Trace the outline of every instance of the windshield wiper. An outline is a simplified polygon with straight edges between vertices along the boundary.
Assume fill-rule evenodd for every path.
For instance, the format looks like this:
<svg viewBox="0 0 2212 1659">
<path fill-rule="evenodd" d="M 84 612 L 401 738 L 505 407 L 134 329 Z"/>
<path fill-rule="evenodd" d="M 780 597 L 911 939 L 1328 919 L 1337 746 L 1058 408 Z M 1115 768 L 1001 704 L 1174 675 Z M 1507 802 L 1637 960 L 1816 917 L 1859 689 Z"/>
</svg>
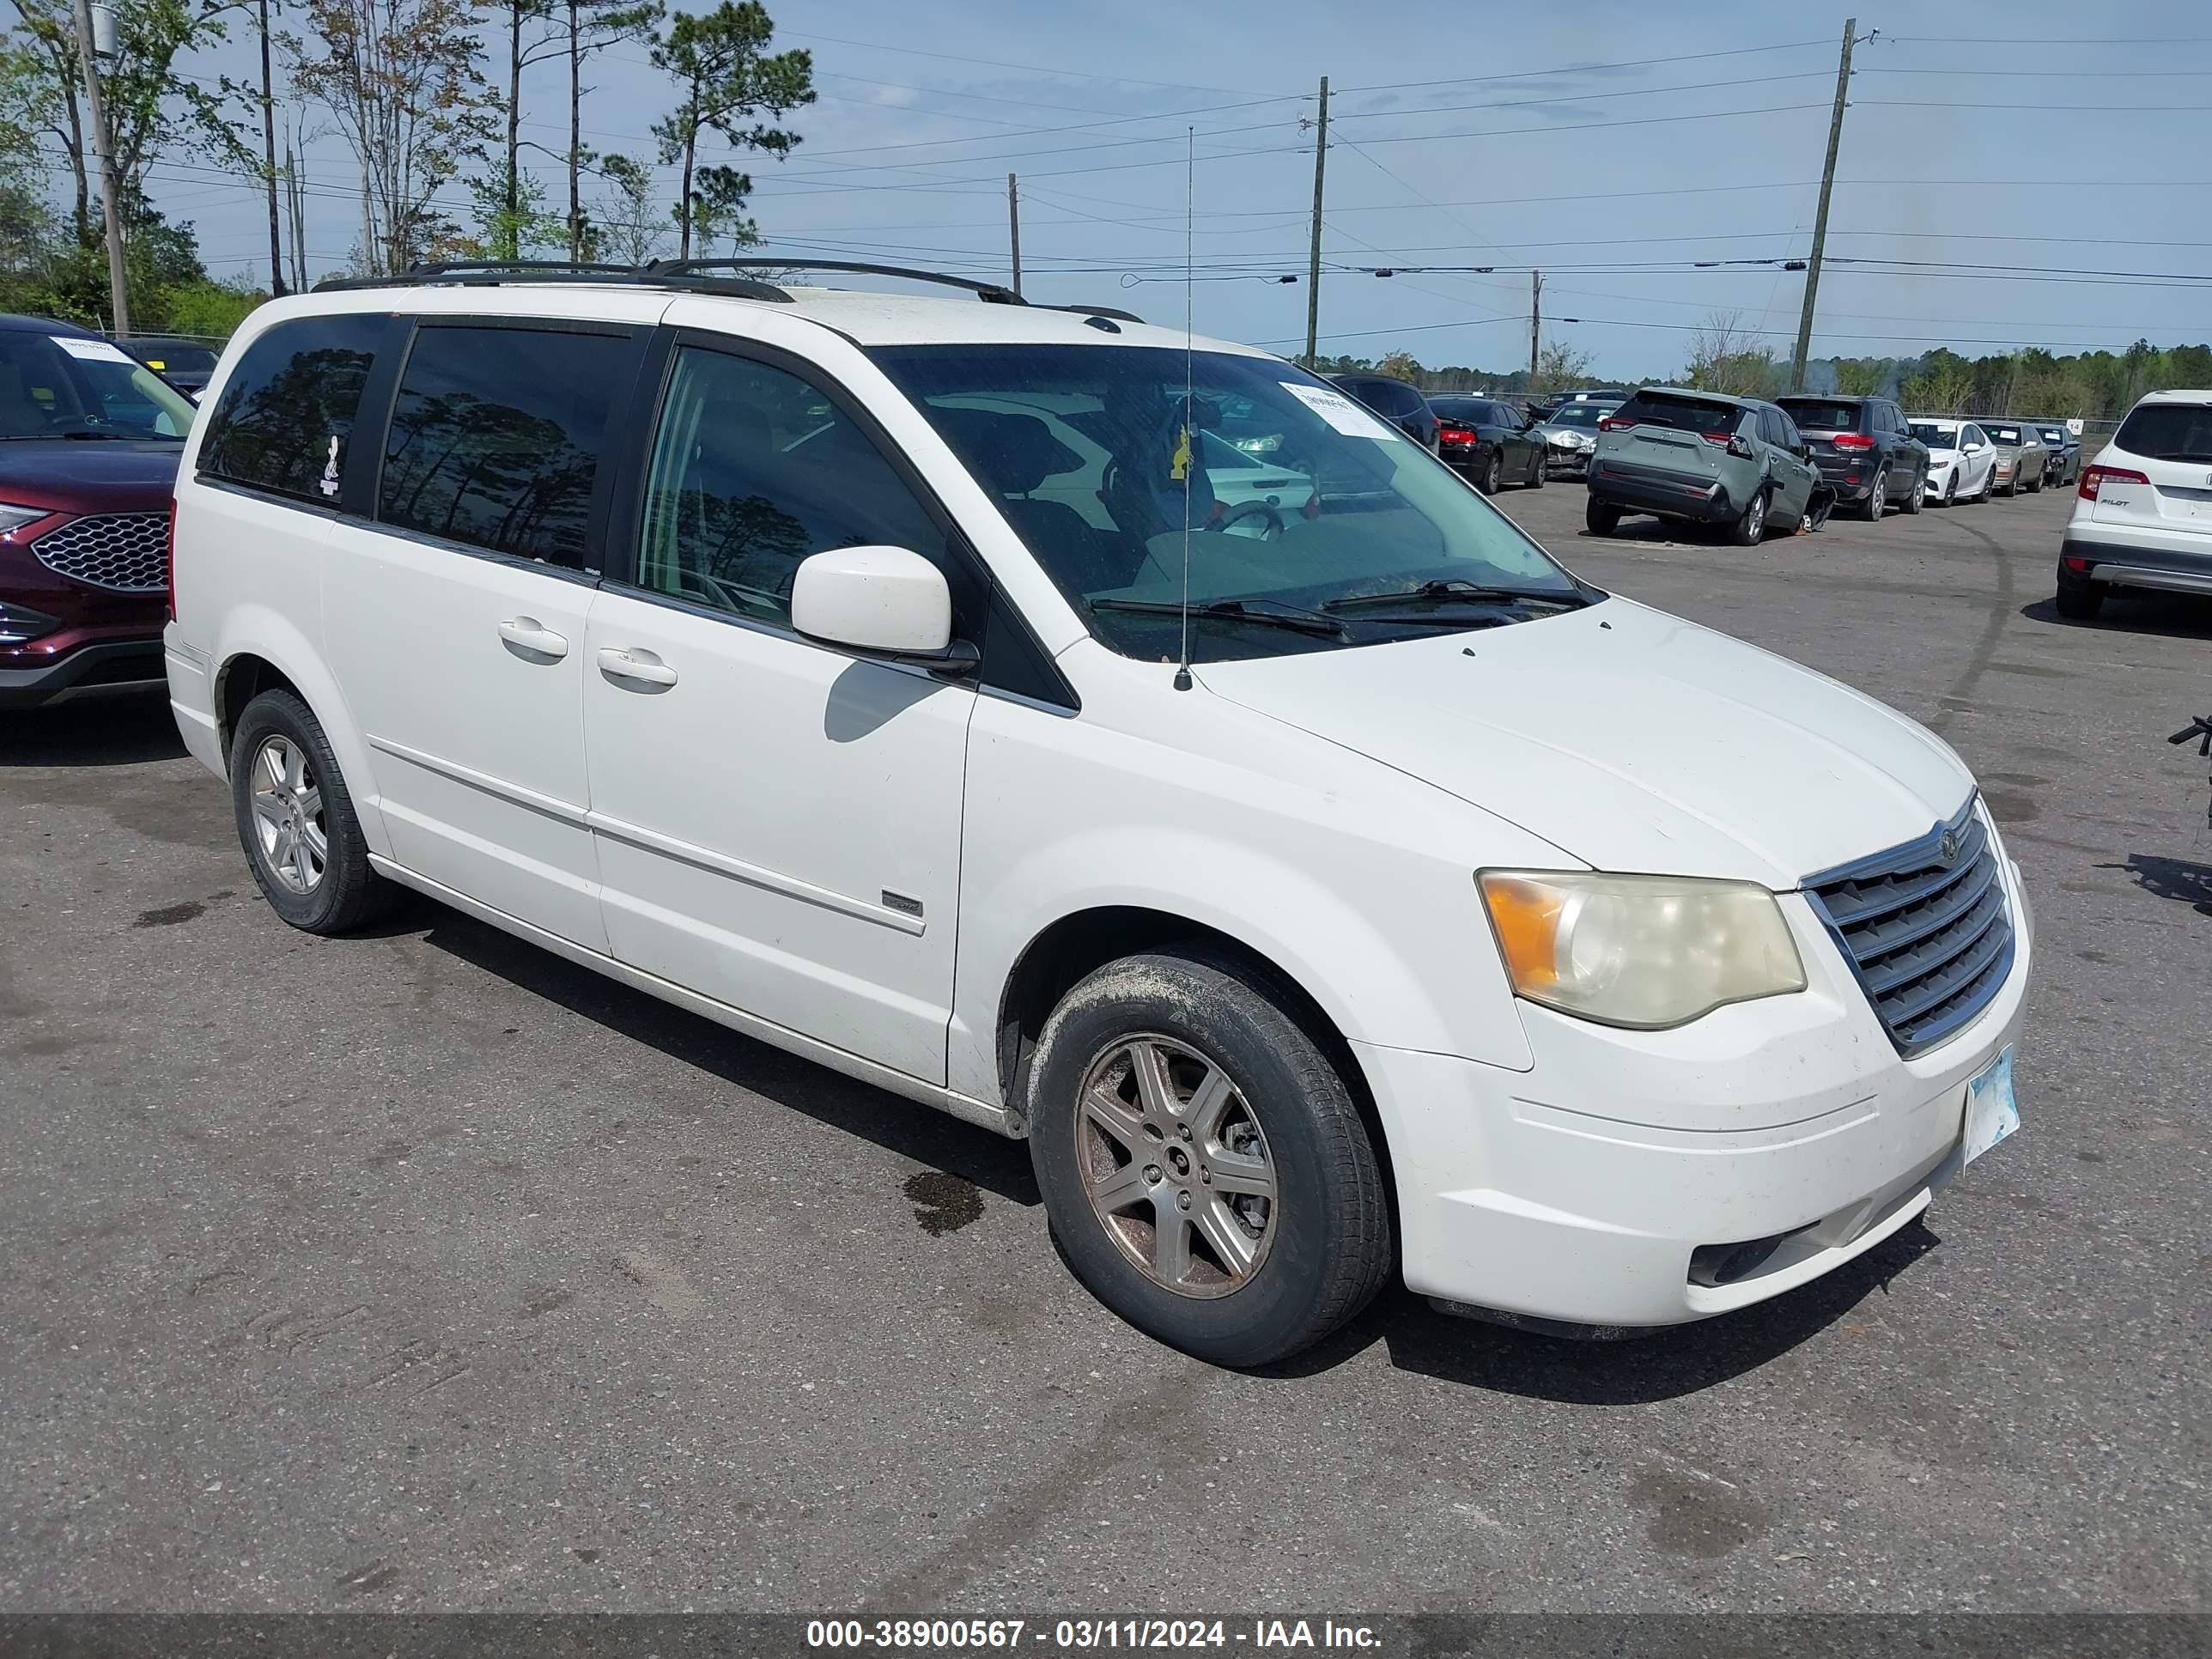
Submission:
<svg viewBox="0 0 2212 1659">
<path fill-rule="evenodd" d="M 1294 610 L 1268 611 L 1250 609 L 1246 601 L 1231 599 L 1190 605 L 1188 613 L 1192 617 L 1237 621 L 1289 629 L 1315 635 L 1340 638 L 1349 637 L 1343 624 L 1327 616 Z M 1184 607 L 1176 603 L 1103 598 L 1088 600 L 1091 610 L 1167 616 L 1183 615 Z"/>
<path fill-rule="evenodd" d="M 1331 613 L 1378 605 L 1395 605 L 1408 602 L 1499 604 L 1532 602 L 1572 609 L 1591 603 L 1586 596 L 1577 590 L 1559 592 L 1479 585 L 1459 579 L 1428 580 L 1411 588 L 1376 593 L 1345 596 L 1322 602 L 1322 609 Z"/>
</svg>

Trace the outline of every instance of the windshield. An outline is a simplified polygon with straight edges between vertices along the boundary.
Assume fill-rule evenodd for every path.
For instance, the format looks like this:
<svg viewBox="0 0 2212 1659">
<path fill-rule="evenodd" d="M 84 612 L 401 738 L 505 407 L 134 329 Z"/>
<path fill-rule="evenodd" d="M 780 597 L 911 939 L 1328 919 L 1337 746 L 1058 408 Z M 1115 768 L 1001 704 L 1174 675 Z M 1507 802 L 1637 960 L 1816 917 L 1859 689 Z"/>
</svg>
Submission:
<svg viewBox="0 0 2212 1659">
<path fill-rule="evenodd" d="M 1549 419 L 1547 423 L 1555 427 L 1584 427 L 1595 428 L 1601 418 L 1620 405 L 1592 403 L 1577 403 L 1561 406 Z"/>
<path fill-rule="evenodd" d="M 1996 443 L 2011 446 L 2019 446 L 2023 441 L 2021 428 L 2017 426 L 2003 425 L 1984 425 L 1983 430 Z"/>
<path fill-rule="evenodd" d="M 139 346 L 147 366 L 167 374 L 210 375 L 217 362 L 217 352 L 205 346 L 189 343 L 141 343 Z"/>
<path fill-rule="evenodd" d="M 0 439 L 118 437 L 181 441 L 191 427 L 195 407 L 156 374 L 102 339 L 23 331 L 0 331 Z"/>
<path fill-rule="evenodd" d="M 1915 422 L 1911 424 L 1911 434 L 1932 450 L 1950 450 L 1957 447 L 1959 440 L 1959 428 L 1922 422 Z"/>
<path fill-rule="evenodd" d="M 2063 444 L 2067 435 L 2063 428 L 2059 427 L 2042 427 L 2038 428 L 2039 433 L 2047 442 L 2054 444 Z"/>
<path fill-rule="evenodd" d="M 1328 385 L 1276 359 L 1207 352 L 1190 357 L 1191 418 L 1183 414 L 1187 356 L 1181 350 L 1103 344 L 878 348 L 872 357 L 923 410 L 1100 639 L 1128 656 L 1171 659 L 1178 651 L 1186 521 L 1192 605 L 1242 605 L 1191 629 L 1193 659 L 1217 660 L 1361 645 L 1449 626 L 1485 627 L 1550 611 L 1502 601 L 1439 601 L 1421 585 L 1443 581 L 1581 603 L 1594 596 L 1437 459 Z M 1281 435 L 1263 479 L 1249 485 L 1248 456 L 1209 443 L 1227 410 Z M 1403 618 L 1384 605 L 1302 629 L 1250 624 L 1249 611 L 1322 618 L 1332 599 L 1411 592 Z M 1184 433 L 1198 428 L 1197 466 Z M 1158 604 L 1170 615 L 1122 608 Z"/>
</svg>

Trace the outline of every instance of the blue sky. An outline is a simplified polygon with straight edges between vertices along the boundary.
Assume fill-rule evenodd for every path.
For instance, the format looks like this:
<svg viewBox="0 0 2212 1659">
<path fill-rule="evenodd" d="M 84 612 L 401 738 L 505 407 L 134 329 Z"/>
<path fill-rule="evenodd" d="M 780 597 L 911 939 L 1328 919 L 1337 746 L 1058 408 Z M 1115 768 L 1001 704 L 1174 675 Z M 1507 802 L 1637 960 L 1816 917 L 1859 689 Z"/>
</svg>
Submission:
<svg viewBox="0 0 2212 1659">
<path fill-rule="evenodd" d="M 770 0 L 782 44 L 811 49 L 821 100 L 797 118 L 805 141 L 787 163 L 758 163 L 754 210 L 773 252 L 883 258 L 1000 278 L 1006 269 L 1005 173 L 1023 176 L 1025 289 L 1033 300 L 1116 303 L 1158 319 L 1182 316 L 1186 129 L 1194 130 L 1198 330 L 1296 350 L 1304 332 L 1314 92 L 1324 72 L 1333 83 L 1323 258 L 1331 267 L 1392 266 L 1389 280 L 1339 268 L 1322 277 L 1322 349 L 1503 368 L 1527 361 L 1529 264 L 1545 268 L 1546 333 L 1583 349 L 1608 378 L 1672 374 L 1707 315 L 1730 312 L 1786 355 L 1804 279 L 1767 264 L 1684 270 L 1686 261 L 1801 258 L 1808 250 L 1844 16 L 1880 34 L 1857 47 L 1828 252 L 1887 264 L 1832 264 L 1823 282 L 1815 355 L 1909 354 L 1943 342 L 1972 354 L 2039 343 L 2063 349 L 2212 338 L 2212 8 L 2200 0 L 2141 0 L 2094 8 L 2049 0 L 1745 3 L 1714 0 L 1279 1 L 1262 8 L 1127 1 L 1110 8 L 988 0 L 953 9 L 873 0 Z M 154 179 L 156 204 L 197 223 L 211 267 L 266 280 L 265 222 L 256 191 L 193 170 Z M 668 97 L 638 46 L 597 60 L 584 116 L 588 143 L 651 158 L 646 129 Z M 346 151 L 327 137 L 308 147 L 310 272 L 343 265 L 357 224 Z M 557 64 L 525 86 L 526 137 L 557 147 L 564 110 Z M 243 36 L 199 71 L 250 72 Z M 1993 266 L 1960 276 L 1899 267 L 1905 260 Z"/>
</svg>

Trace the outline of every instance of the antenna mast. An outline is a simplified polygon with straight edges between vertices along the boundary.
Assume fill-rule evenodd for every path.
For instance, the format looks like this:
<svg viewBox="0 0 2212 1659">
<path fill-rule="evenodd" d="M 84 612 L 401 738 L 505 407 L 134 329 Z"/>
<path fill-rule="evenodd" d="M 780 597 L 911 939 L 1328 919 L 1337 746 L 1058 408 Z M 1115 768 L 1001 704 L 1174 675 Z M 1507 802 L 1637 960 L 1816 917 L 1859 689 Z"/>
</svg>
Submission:
<svg viewBox="0 0 2212 1659">
<path fill-rule="evenodd" d="M 1185 398 L 1182 406 L 1180 446 L 1183 455 L 1182 577 L 1180 614 L 1181 657 L 1172 685 L 1179 691 L 1192 688 L 1189 633 L 1191 514 L 1194 475 L 1199 464 L 1198 437 L 1194 416 L 1194 127 L 1187 127 Z"/>
</svg>

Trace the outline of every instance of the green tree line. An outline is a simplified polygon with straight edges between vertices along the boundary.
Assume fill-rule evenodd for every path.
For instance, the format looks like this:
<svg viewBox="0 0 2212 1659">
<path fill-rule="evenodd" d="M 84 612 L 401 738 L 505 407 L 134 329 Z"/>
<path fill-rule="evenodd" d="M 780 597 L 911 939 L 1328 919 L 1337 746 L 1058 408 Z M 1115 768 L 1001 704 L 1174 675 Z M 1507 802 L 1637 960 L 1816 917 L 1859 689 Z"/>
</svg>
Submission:
<svg viewBox="0 0 2212 1659">
<path fill-rule="evenodd" d="M 305 182 L 288 132 L 284 161 L 274 166 L 276 112 L 343 143 L 352 166 L 342 185 L 359 204 L 346 274 L 386 275 L 427 260 L 560 257 L 639 262 L 665 254 L 706 255 L 757 244 L 745 155 L 786 156 L 801 140 L 786 118 L 814 100 L 811 54 L 773 49 L 774 22 L 760 0 L 724 0 L 697 14 L 668 10 L 657 0 L 289 0 L 289 7 L 242 0 L 113 0 L 119 48 L 103 70 L 133 331 L 225 335 L 267 295 L 334 273 L 301 247 Z M 7 0 L 0 18 L 0 308 L 105 325 L 109 305 L 102 210 L 70 0 Z M 156 208 L 163 163 L 225 170 L 270 194 L 273 226 L 268 285 L 217 282 L 205 267 L 191 222 L 171 222 Z M 592 55 L 624 41 L 643 48 L 673 102 L 649 124 L 651 148 L 641 155 L 598 152 L 583 143 L 584 66 Z M 525 139 L 525 70 L 550 63 L 566 71 L 558 146 Z M 210 76 L 188 67 L 234 38 L 258 47 L 266 77 Z M 549 169 L 566 199 L 557 203 L 533 161 Z"/>
</svg>

